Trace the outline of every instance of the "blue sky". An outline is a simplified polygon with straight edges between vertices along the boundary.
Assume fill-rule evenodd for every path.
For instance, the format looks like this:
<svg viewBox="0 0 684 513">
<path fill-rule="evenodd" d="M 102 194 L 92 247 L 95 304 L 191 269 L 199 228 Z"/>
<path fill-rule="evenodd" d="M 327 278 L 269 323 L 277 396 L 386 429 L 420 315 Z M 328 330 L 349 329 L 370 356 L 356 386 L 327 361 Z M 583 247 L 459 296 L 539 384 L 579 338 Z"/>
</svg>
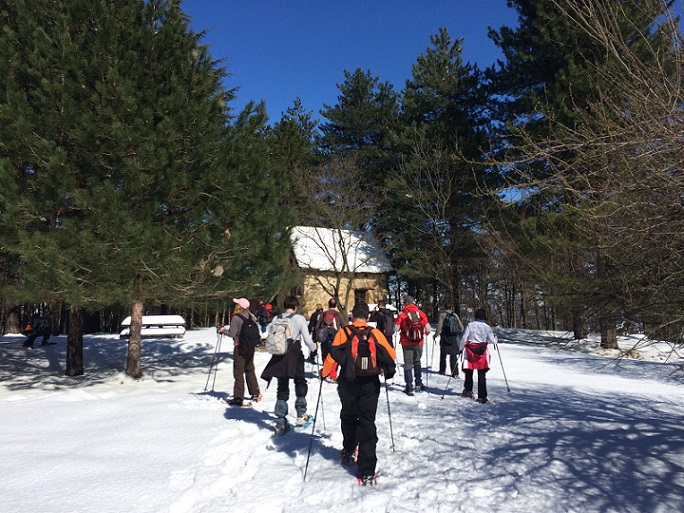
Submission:
<svg viewBox="0 0 684 513">
<path fill-rule="evenodd" d="M 191 18 L 191 26 L 195 31 L 207 30 L 204 42 L 210 45 L 213 57 L 225 59 L 224 64 L 231 76 L 226 81 L 226 87 L 239 87 L 237 100 L 231 105 L 238 111 L 250 100 L 266 100 L 267 110 L 272 122 L 278 121 L 285 110 L 300 96 L 305 109 L 312 111 L 317 119 L 324 104 L 335 105 L 339 94 L 338 84 L 344 81 L 344 69 L 351 71 L 359 68 L 392 83 L 399 92 L 411 74 L 411 67 L 430 44 L 430 36 L 436 34 L 440 27 L 447 27 L 453 39 L 464 37 L 464 59 L 486 68 L 502 56 L 487 36 L 488 27 L 515 26 L 517 21 L 516 13 L 507 7 L 505 0 L 280 0 L 185 0 L 182 7 Z"/>
</svg>

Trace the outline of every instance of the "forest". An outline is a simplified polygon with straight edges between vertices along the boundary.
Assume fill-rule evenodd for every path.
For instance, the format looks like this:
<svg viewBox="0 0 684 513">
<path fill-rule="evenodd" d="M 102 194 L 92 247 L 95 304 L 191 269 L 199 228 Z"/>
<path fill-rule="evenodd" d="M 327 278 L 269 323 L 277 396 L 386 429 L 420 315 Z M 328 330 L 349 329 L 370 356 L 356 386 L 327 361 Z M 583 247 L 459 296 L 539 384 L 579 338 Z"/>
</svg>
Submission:
<svg viewBox="0 0 684 513">
<path fill-rule="evenodd" d="M 463 40 L 441 27 L 426 43 L 401 91 L 366 69 L 342 70 L 337 101 L 320 111 L 320 122 L 297 98 L 279 120 L 268 119 L 265 101 L 253 101 L 238 113 L 231 106 L 237 92 L 225 85 L 230 68 L 213 58 L 200 33 L 192 31 L 180 0 L 0 0 L 0 310 L 3 333 L 17 333 L 31 313 L 50 310 L 54 333 L 68 333 L 67 375 L 83 374 L 83 333 L 116 332 L 123 317 L 133 314 L 126 374 L 140 377 L 140 339 L 134 327 L 144 312 L 182 313 L 191 326 L 211 326 L 224 321 L 233 296 L 267 300 L 294 283 L 297 271 L 291 267 L 289 229 L 298 225 L 373 232 L 396 270 L 390 281 L 391 303 L 409 292 L 432 318 L 448 303 L 465 317 L 476 308 L 486 306 L 493 323 L 506 327 L 572 331 L 577 339 L 600 331 L 602 346 L 615 349 L 617 333 L 638 333 L 680 345 L 684 339 L 684 190 L 682 125 L 684 45 L 674 0 L 507 0 L 518 15 L 518 26 L 492 29 L 489 35 L 505 57 L 485 70 L 462 59 Z"/>
</svg>

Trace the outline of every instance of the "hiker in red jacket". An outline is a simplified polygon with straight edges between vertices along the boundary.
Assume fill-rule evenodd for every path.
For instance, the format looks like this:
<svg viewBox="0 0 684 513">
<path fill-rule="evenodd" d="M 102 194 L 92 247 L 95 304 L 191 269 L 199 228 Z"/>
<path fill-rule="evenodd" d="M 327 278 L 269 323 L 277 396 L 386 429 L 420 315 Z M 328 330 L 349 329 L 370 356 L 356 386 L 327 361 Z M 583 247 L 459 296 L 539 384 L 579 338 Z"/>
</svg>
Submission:
<svg viewBox="0 0 684 513">
<path fill-rule="evenodd" d="M 430 326 L 426 314 L 417 307 L 413 296 L 407 295 L 404 298 L 404 307 L 395 322 L 395 331 L 400 331 L 400 343 L 402 347 L 404 359 L 404 374 L 406 385 L 404 392 L 411 397 L 416 392 L 424 392 L 421 364 L 424 342 L 424 337 L 430 333 Z M 415 388 L 413 379 L 415 371 Z"/>
</svg>

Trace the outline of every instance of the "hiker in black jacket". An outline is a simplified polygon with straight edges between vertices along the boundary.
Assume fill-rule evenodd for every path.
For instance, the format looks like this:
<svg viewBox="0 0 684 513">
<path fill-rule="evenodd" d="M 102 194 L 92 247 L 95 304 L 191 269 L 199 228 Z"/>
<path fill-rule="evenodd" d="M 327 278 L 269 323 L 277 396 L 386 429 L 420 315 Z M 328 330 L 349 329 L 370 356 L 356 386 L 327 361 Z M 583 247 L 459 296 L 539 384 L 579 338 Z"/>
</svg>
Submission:
<svg viewBox="0 0 684 513">
<path fill-rule="evenodd" d="M 450 305 L 446 305 L 444 311 L 440 314 L 437 329 L 434 336 L 435 340 L 439 335 L 440 352 L 439 369 L 439 374 L 446 375 L 446 362 L 448 357 L 449 361 L 449 365 L 452 377 L 458 377 L 458 370 L 459 341 L 464 328 L 462 321 Z"/>
</svg>

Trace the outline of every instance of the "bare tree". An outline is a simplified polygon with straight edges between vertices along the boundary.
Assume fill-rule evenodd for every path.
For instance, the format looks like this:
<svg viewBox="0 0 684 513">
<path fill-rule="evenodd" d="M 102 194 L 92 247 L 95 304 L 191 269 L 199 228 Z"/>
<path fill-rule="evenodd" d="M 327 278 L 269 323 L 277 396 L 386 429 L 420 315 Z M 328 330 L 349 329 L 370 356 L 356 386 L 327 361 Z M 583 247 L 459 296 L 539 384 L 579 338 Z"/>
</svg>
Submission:
<svg viewBox="0 0 684 513">
<path fill-rule="evenodd" d="M 363 250 L 370 240 L 366 236 L 383 200 L 384 191 L 367 188 L 362 181 L 363 172 L 354 159 L 332 159 L 326 164 L 318 167 L 303 170 L 294 186 L 298 189 L 298 198 L 307 198 L 302 206 L 300 219 L 302 224 L 325 229 L 315 230 L 312 239 L 332 270 L 329 276 L 320 275 L 316 279 L 323 290 L 338 301 L 344 310 L 349 303 L 352 285 L 361 266 L 368 263 L 361 255 L 367 254 Z M 339 296 L 345 290 L 344 297 Z"/>
<path fill-rule="evenodd" d="M 599 319 L 603 342 L 614 347 L 614 325 L 618 314 L 643 323 L 647 334 L 681 341 L 684 318 L 680 303 L 684 297 L 684 200 L 683 145 L 684 117 L 681 107 L 684 103 L 681 80 L 684 61 L 684 45 L 677 21 L 668 9 L 668 2 L 662 1 L 662 15 L 646 34 L 633 24 L 627 37 L 624 30 L 632 23 L 626 16 L 622 3 L 603 0 L 551 0 L 554 6 L 605 51 L 604 62 L 590 64 L 596 83 L 596 96 L 584 109 L 585 122 L 572 127 L 555 124 L 550 135 L 542 140 L 522 131 L 520 149 L 523 157 L 516 162 L 516 189 L 537 198 L 537 204 L 551 210 L 562 196 L 562 220 L 545 233 L 548 237 L 573 231 L 566 240 L 574 255 L 568 262 L 581 268 L 586 277 L 594 281 L 593 288 L 584 290 L 585 299 L 592 302 L 590 309 Z M 548 172 L 542 180 L 524 174 L 525 162 L 545 163 Z M 543 263 L 526 257 L 525 262 L 542 270 Z M 556 241 L 546 239 L 548 249 L 560 247 Z M 538 235 L 544 233 L 537 224 L 533 231 Z M 520 221 L 528 212 L 518 210 Z M 535 241 L 543 245 L 544 237 L 536 237 Z"/>
</svg>

